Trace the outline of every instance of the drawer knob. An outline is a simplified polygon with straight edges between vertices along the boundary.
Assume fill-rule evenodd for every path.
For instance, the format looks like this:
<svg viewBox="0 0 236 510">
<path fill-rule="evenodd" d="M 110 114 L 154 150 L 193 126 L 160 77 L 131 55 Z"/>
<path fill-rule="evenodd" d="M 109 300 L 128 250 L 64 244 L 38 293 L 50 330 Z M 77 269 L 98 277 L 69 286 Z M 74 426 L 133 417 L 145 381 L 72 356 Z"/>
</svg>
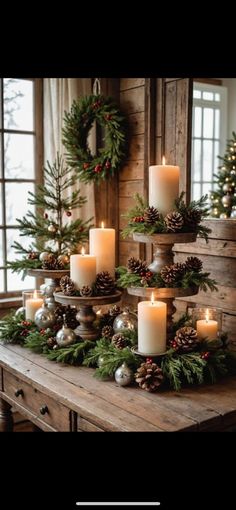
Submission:
<svg viewBox="0 0 236 510">
<path fill-rule="evenodd" d="M 22 389 L 18 389 L 15 391 L 15 395 L 16 397 L 23 396 L 23 394 L 24 394 Z"/>
<path fill-rule="evenodd" d="M 47 405 L 45 405 L 40 408 L 40 412 L 43 416 L 44 415 L 49 412 L 48 409 Z"/>
</svg>

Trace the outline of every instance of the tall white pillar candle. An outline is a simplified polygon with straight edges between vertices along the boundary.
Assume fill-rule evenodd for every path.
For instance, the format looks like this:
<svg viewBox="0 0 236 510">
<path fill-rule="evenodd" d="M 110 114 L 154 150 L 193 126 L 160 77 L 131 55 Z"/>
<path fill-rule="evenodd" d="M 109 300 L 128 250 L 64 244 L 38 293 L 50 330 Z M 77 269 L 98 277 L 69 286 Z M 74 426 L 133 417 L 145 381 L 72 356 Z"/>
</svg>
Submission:
<svg viewBox="0 0 236 510">
<path fill-rule="evenodd" d="M 179 182 L 180 170 L 179 166 L 168 165 L 162 164 L 164 165 L 154 165 L 149 167 L 149 206 L 152 206 L 158 209 L 159 212 L 164 216 L 168 213 L 173 210 L 175 205 L 174 202 L 178 198 L 179 194 Z"/>
<path fill-rule="evenodd" d="M 85 285 L 90 286 L 95 282 L 96 276 L 96 257 L 92 255 L 81 253 L 83 254 L 74 254 L 70 256 L 70 278 L 74 283 L 77 290 L 81 288 L 81 287 Z"/>
<path fill-rule="evenodd" d="M 150 300 L 152 301 L 143 301 L 138 304 L 138 351 L 144 354 L 153 355 L 161 353 L 166 351 L 166 336 L 167 306 L 165 302 L 156 301 Z"/>
<path fill-rule="evenodd" d="M 39 297 L 37 291 L 34 291 L 33 297 L 31 298 L 26 299 L 25 304 L 25 316 L 26 320 L 29 320 L 34 321 L 35 314 L 39 308 L 43 305 L 43 298 Z"/>
<path fill-rule="evenodd" d="M 108 271 L 113 278 L 115 275 L 115 229 L 111 228 L 104 228 L 103 226 L 100 228 L 91 228 L 89 231 L 89 250 L 91 254 L 96 256 L 97 264 L 97 273 L 104 271 Z"/>
</svg>

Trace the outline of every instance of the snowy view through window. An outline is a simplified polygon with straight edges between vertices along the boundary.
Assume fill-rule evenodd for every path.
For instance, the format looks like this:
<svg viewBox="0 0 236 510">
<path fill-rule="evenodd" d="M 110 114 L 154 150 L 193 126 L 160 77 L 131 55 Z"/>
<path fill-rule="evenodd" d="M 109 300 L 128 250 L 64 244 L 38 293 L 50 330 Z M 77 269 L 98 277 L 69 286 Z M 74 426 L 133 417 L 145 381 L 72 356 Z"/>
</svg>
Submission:
<svg viewBox="0 0 236 510">
<path fill-rule="evenodd" d="M 16 218 L 21 218 L 34 206 L 29 206 L 27 201 L 28 197 L 28 191 L 34 191 L 35 171 L 35 153 L 34 98 L 34 81 L 21 79 L 6 78 L 1 80 L 1 85 L 3 89 L 3 104 L 1 104 L 3 125 L 0 125 L 1 137 L 1 143 L 0 148 L 1 152 L 0 197 L 1 201 L 0 222 L 0 293 L 19 291 L 23 289 L 35 288 L 35 279 L 27 276 L 23 282 L 20 275 L 13 273 L 5 268 L 6 260 L 14 260 L 20 257 L 11 247 L 13 241 L 20 241 L 25 248 L 30 244 L 30 239 L 19 235 L 19 231 L 16 227 L 17 225 Z"/>
</svg>

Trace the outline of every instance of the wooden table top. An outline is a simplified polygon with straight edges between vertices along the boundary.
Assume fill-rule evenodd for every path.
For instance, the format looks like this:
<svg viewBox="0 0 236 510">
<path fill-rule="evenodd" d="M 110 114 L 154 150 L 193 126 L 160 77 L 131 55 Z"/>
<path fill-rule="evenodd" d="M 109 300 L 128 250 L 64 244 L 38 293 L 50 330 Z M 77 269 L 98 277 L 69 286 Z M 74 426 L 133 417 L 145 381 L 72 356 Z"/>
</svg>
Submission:
<svg viewBox="0 0 236 510">
<path fill-rule="evenodd" d="M 33 386 L 76 412 L 83 418 L 106 431 L 148 431 L 152 432 L 171 431 L 202 431 L 225 430 L 236 425 L 236 377 L 225 378 L 221 382 L 214 385 L 207 385 L 184 389 L 179 392 L 169 391 L 160 391 L 156 393 L 149 393 L 134 386 L 120 387 L 113 381 L 101 381 L 94 377 L 94 370 L 89 368 L 69 366 L 47 360 L 44 356 L 33 353 L 29 350 L 16 345 L 0 345 L 0 366 L 14 374 Z"/>
</svg>

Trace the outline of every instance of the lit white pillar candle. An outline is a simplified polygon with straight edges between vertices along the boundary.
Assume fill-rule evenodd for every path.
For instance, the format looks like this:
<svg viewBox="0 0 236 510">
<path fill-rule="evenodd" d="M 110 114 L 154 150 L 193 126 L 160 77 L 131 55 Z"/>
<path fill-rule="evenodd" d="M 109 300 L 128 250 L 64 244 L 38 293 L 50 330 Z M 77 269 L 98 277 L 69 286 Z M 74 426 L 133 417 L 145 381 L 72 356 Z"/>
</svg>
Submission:
<svg viewBox="0 0 236 510">
<path fill-rule="evenodd" d="M 89 239 L 90 253 L 96 256 L 97 262 L 97 273 L 104 271 L 108 271 L 113 278 L 115 275 L 115 229 L 111 228 L 104 228 L 104 225 L 102 221 L 102 228 L 91 228 L 89 231 Z"/>
<path fill-rule="evenodd" d="M 164 216 L 168 213 L 174 209 L 174 201 L 178 198 L 179 194 L 179 182 L 180 170 L 179 166 L 165 165 L 165 159 L 163 156 L 163 165 L 154 165 L 149 167 L 149 206 L 152 206 L 158 209 L 160 213 Z"/>
<path fill-rule="evenodd" d="M 158 301 L 154 301 L 152 293 L 151 301 L 143 301 L 138 304 L 138 349 L 140 353 L 153 355 L 161 353 L 166 351 L 166 331 L 167 309 L 166 303 Z"/>
<path fill-rule="evenodd" d="M 218 328 L 218 322 L 215 320 L 209 319 L 209 311 L 207 308 L 206 312 L 206 316 L 205 319 L 198 320 L 196 323 L 197 335 L 199 339 L 203 339 L 207 337 L 209 341 L 210 340 L 213 340 L 217 338 Z"/>
<path fill-rule="evenodd" d="M 70 256 L 70 278 L 74 283 L 77 290 L 81 288 L 81 287 L 85 285 L 90 286 L 95 282 L 96 276 L 96 257 L 89 254 L 85 254 L 85 250 L 83 247 L 80 254 L 74 254 Z"/>
<path fill-rule="evenodd" d="M 31 298 L 26 299 L 25 306 L 25 316 L 26 320 L 29 320 L 34 321 L 35 314 L 38 309 L 43 305 L 43 298 L 40 297 L 36 289 L 33 294 L 33 297 Z"/>
</svg>

